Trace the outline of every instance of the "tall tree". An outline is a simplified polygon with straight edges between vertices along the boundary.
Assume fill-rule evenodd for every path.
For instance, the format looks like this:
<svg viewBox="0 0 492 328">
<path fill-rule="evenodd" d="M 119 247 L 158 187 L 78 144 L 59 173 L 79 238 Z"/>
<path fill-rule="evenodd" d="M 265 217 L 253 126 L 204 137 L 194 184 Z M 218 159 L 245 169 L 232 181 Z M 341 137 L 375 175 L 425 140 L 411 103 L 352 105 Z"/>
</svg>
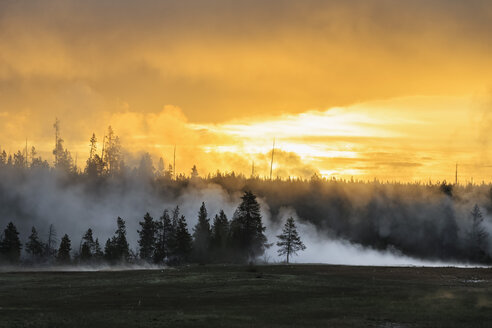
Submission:
<svg viewBox="0 0 492 328">
<path fill-rule="evenodd" d="M 174 249 L 175 242 L 175 234 L 176 230 L 172 223 L 172 221 L 167 208 L 163 213 L 158 222 L 156 222 L 156 242 L 154 254 L 153 259 L 155 263 L 164 263 L 165 259 L 171 256 Z"/>
<path fill-rule="evenodd" d="M 296 255 L 298 252 L 307 249 L 301 240 L 296 227 L 295 222 L 293 217 L 289 217 L 286 222 L 284 226 L 283 230 L 281 234 L 276 237 L 280 240 L 277 243 L 279 256 L 283 256 L 286 255 L 286 262 L 289 263 L 289 259 L 292 255 Z"/>
<path fill-rule="evenodd" d="M 215 216 L 211 230 L 211 248 L 216 260 L 225 260 L 227 254 L 227 250 L 229 238 L 229 223 L 226 215 L 222 209 L 219 214 Z"/>
<path fill-rule="evenodd" d="M 128 261 L 130 256 L 129 245 L 126 238 L 126 228 L 125 221 L 121 217 L 117 217 L 117 229 L 114 236 L 109 241 L 109 238 L 107 242 L 105 248 L 105 256 L 108 260 L 113 262 L 120 261 Z"/>
<path fill-rule="evenodd" d="M 86 232 L 82 238 L 82 243 L 80 253 L 80 259 L 83 261 L 91 261 L 94 255 L 95 246 L 95 242 L 93 236 L 93 232 L 91 228 L 89 228 Z"/>
<path fill-rule="evenodd" d="M 231 236 L 232 242 L 238 255 L 242 261 L 247 260 L 253 260 L 264 254 L 265 249 L 268 247 L 266 236 L 264 234 L 265 228 L 262 223 L 262 219 L 260 211 L 260 206 L 257 201 L 255 195 L 247 190 L 241 198 L 242 202 L 236 210 L 231 223 Z"/>
<path fill-rule="evenodd" d="M 57 254 L 57 260 L 59 263 L 66 264 L 70 263 L 71 259 L 71 254 L 70 256 L 71 248 L 71 242 L 68 235 L 66 233 L 62 238 L 60 244 Z"/>
<path fill-rule="evenodd" d="M 22 245 L 19 238 L 17 229 L 13 223 L 9 222 L 5 230 L 4 229 L 3 237 L 0 241 L 0 258 L 11 263 L 15 263 L 19 262 Z"/>
<path fill-rule="evenodd" d="M 140 258 L 146 261 L 150 262 L 152 259 L 154 254 L 156 241 L 156 223 L 149 213 L 146 213 L 143 219 L 144 220 L 139 223 L 142 229 L 138 231 L 139 235 L 138 243 L 140 247 Z"/>
<path fill-rule="evenodd" d="M 177 223 L 176 236 L 176 245 L 175 254 L 178 258 L 180 262 L 183 261 L 187 261 L 190 253 L 192 249 L 192 237 L 188 230 L 186 221 L 184 215 L 181 215 Z"/>
<path fill-rule="evenodd" d="M 25 246 L 25 249 L 28 254 L 30 254 L 33 260 L 39 260 L 43 257 L 45 249 L 45 247 L 41 241 L 40 240 L 37 232 L 34 226 L 33 226 L 31 231 L 31 235 L 29 236 L 28 241 Z"/>
<path fill-rule="evenodd" d="M 211 233 L 210 224 L 207 211 L 203 201 L 198 213 L 198 221 L 194 228 L 193 238 L 194 238 L 193 248 L 195 257 L 198 261 L 203 262 L 207 262 L 209 254 L 210 239 Z"/>
</svg>

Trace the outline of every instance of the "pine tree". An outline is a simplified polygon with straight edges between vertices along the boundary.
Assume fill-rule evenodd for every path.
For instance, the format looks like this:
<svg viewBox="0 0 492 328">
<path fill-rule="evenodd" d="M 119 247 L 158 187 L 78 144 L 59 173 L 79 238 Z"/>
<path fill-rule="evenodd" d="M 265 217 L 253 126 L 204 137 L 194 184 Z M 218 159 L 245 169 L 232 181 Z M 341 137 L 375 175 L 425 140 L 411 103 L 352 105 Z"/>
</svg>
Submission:
<svg viewBox="0 0 492 328">
<path fill-rule="evenodd" d="M 93 232 L 91 228 L 89 228 L 82 238 L 82 243 L 80 253 L 80 259 L 83 261 L 89 261 L 94 257 L 95 242 L 93 238 Z"/>
<path fill-rule="evenodd" d="M 39 240 L 38 234 L 34 226 L 33 225 L 31 234 L 28 241 L 25 246 L 25 249 L 27 253 L 31 255 L 32 259 L 36 260 L 40 260 L 42 258 L 44 254 L 45 248 L 44 244 Z"/>
<path fill-rule="evenodd" d="M 257 201 L 255 195 L 249 191 L 246 191 L 242 197 L 242 202 L 236 210 L 231 223 L 231 241 L 241 261 L 248 260 L 253 260 L 259 256 L 263 255 L 265 250 L 269 246 L 264 232 L 266 228 L 263 226 L 260 211 L 260 206 Z"/>
<path fill-rule="evenodd" d="M 219 214 L 215 216 L 211 230 L 211 248 L 216 260 L 225 260 L 227 254 L 227 250 L 229 238 L 229 223 L 226 215 L 222 209 Z"/>
<path fill-rule="evenodd" d="M 193 238 L 194 238 L 193 246 L 195 258 L 200 262 L 204 262 L 208 261 L 209 250 L 211 233 L 210 224 L 207 211 L 203 201 L 198 213 L 198 221 L 194 228 Z"/>
<path fill-rule="evenodd" d="M 177 223 L 176 236 L 176 248 L 175 253 L 178 258 L 178 261 L 187 261 L 190 253 L 192 249 L 192 237 L 188 231 L 186 220 L 183 214 L 179 219 Z"/>
<path fill-rule="evenodd" d="M 122 218 L 118 217 L 117 220 L 117 229 L 114 236 L 106 242 L 105 251 L 105 255 L 106 259 L 112 262 L 121 261 L 128 261 L 130 253 L 129 250 L 129 245 L 126 238 L 126 229 L 125 222 Z"/>
<path fill-rule="evenodd" d="M 14 224 L 11 221 L 7 226 L 3 233 L 3 237 L 0 242 L 0 258 L 5 261 L 12 263 L 16 263 L 19 262 L 22 245 L 18 236 L 19 234 Z"/>
<path fill-rule="evenodd" d="M 283 256 L 286 255 L 286 262 L 289 263 L 289 259 L 291 255 L 296 255 L 298 251 L 302 251 L 306 249 L 305 245 L 304 245 L 299 236 L 295 223 L 294 218 L 289 217 L 286 222 L 283 229 L 282 233 L 276 237 L 280 240 L 277 243 L 279 256 Z"/>
<path fill-rule="evenodd" d="M 165 259 L 171 256 L 174 249 L 175 231 L 171 219 L 169 215 L 169 211 L 166 209 L 163 213 L 158 222 L 156 222 L 156 242 L 154 254 L 153 259 L 155 263 L 164 263 Z"/>
<path fill-rule="evenodd" d="M 70 263 L 71 259 L 70 253 L 71 251 L 71 242 L 68 235 L 66 233 L 62 238 L 60 244 L 57 254 L 57 260 L 59 263 L 66 264 Z"/>
<path fill-rule="evenodd" d="M 140 258 L 149 262 L 152 260 L 154 254 L 156 239 L 156 224 L 150 214 L 146 213 L 143 219 L 144 220 L 139 223 L 142 228 L 138 231 L 140 239 L 138 241 L 140 248 Z"/>
</svg>

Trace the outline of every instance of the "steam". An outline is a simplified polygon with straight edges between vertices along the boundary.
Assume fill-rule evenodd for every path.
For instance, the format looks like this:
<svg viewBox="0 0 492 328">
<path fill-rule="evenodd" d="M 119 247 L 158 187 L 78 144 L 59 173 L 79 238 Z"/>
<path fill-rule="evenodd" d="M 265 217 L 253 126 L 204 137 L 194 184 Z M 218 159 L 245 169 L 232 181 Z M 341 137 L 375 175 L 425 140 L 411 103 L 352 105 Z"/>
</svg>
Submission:
<svg viewBox="0 0 492 328">
<path fill-rule="evenodd" d="M 250 188 L 258 197 L 269 243 L 274 243 L 287 217 L 293 216 L 296 220 L 300 235 L 307 248 L 292 260 L 299 263 L 320 263 L 362 265 L 465 265 L 468 261 L 461 251 L 466 245 L 470 224 L 469 213 L 474 203 L 479 203 L 485 215 L 484 227 L 491 235 L 492 224 L 487 212 L 491 205 L 488 196 L 488 186 L 455 187 L 452 198 L 442 193 L 437 186 L 366 183 L 266 181 L 237 178 L 208 180 L 156 181 L 129 174 L 122 177 L 93 180 L 83 176 L 69 178 L 54 170 L 0 170 L 0 227 L 2 231 L 9 221 L 13 221 L 19 230 L 21 241 L 25 243 L 32 227 L 36 227 L 41 237 L 46 238 L 49 225 L 54 224 L 59 239 L 66 233 L 71 237 L 73 251 L 78 251 L 82 235 L 90 227 L 101 245 L 114 233 L 118 215 L 126 221 L 128 243 L 136 253 L 139 223 L 147 211 L 157 219 L 166 208 L 171 209 L 178 205 L 185 216 L 190 230 L 197 222 L 197 214 L 201 202 L 205 202 L 210 218 L 223 209 L 230 220 L 238 205 L 243 191 Z M 275 243 L 263 257 L 270 262 L 279 262 L 283 260 L 277 256 Z"/>
</svg>

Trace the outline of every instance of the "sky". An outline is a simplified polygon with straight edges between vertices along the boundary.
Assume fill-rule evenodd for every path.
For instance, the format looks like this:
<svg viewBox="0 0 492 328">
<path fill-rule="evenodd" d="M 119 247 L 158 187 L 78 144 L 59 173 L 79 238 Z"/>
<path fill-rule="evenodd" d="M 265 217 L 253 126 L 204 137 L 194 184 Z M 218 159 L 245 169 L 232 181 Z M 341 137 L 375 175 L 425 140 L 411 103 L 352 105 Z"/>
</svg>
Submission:
<svg viewBox="0 0 492 328">
<path fill-rule="evenodd" d="M 326 177 L 407 181 L 454 180 L 455 163 L 459 163 L 460 181 L 489 181 L 492 174 L 492 155 L 489 150 L 492 121 L 492 4 L 488 1 L 473 0 L 379 1 L 375 0 L 237 1 L 214 0 L 168 1 L 92 0 L 6 1 L 0 1 L 0 147 L 11 153 L 24 146 L 26 139 L 47 159 L 52 161 L 53 123 L 57 116 L 61 122 L 61 133 L 69 150 L 83 162 L 89 151 L 88 140 L 94 131 L 101 141 L 109 124 L 120 137 L 130 162 L 146 151 L 170 164 L 174 144 L 177 148 L 177 171 L 188 174 L 192 165 L 196 164 L 200 173 L 233 170 L 249 174 L 254 160 L 257 175 L 268 176 L 272 142 L 276 137 L 274 175 L 281 177 L 296 176 L 309 177 L 316 173 Z"/>
</svg>

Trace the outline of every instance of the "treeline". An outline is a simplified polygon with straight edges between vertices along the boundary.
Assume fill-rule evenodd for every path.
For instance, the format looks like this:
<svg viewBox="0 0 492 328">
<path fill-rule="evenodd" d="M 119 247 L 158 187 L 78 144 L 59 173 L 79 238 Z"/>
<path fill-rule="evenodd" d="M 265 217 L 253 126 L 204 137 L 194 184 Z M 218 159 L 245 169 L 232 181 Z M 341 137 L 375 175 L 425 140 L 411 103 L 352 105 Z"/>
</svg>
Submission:
<svg viewBox="0 0 492 328">
<path fill-rule="evenodd" d="M 54 227 L 50 225 L 47 241 L 43 243 L 34 226 L 24 246 L 21 242 L 16 226 L 12 222 L 8 223 L 0 240 L 0 260 L 4 263 L 17 264 L 21 261 L 21 251 L 23 246 L 26 254 L 22 261 L 27 264 L 55 263 L 62 264 L 99 264 L 105 262 L 112 264 L 144 261 L 149 263 L 175 265 L 186 263 L 241 263 L 253 261 L 264 254 L 266 248 L 270 246 L 264 233 L 266 228 L 263 224 L 259 205 L 254 194 L 248 191 L 241 197 L 242 201 L 235 212 L 233 218 L 229 220 L 222 209 L 211 222 L 203 202 L 198 213 L 198 221 L 191 234 L 188 230 L 187 222 L 184 215 L 180 214 L 180 209 L 177 205 L 173 210 L 164 210 L 162 216 L 154 220 L 147 212 L 140 223 L 138 252 L 132 252 L 126 238 L 126 225 L 124 220 L 118 216 L 116 223 L 117 227 L 113 237 L 107 239 L 103 248 L 98 239 L 94 239 L 93 229 L 89 228 L 82 237 L 78 250 L 72 252 L 74 247 L 69 236 L 65 233 L 56 249 L 57 236 Z M 297 241 L 288 238 L 287 252 L 292 253 L 292 245 Z"/>
<path fill-rule="evenodd" d="M 451 184 L 444 182 L 408 183 L 348 180 L 322 178 L 315 174 L 310 179 L 290 178 L 262 179 L 256 175 L 246 176 L 242 174 L 218 172 L 201 177 L 196 166 L 192 167 L 188 175 L 176 175 L 173 165 L 165 166 L 162 157 L 156 166 L 149 154 L 144 154 L 136 167 L 129 167 L 125 161 L 120 140 L 110 127 L 99 146 L 95 134 L 89 139 L 88 158 L 83 167 L 79 168 L 64 145 L 57 122 L 55 126 L 56 145 L 53 152 L 55 160 L 53 167 L 37 155 L 35 149 L 20 151 L 14 154 L 0 153 L 0 221 L 3 226 L 11 220 L 17 223 L 24 229 L 40 222 L 76 222 L 93 221 L 103 213 L 120 214 L 124 218 L 132 210 L 127 207 L 125 212 L 116 212 L 109 204 L 145 199 L 155 205 L 139 207 L 138 214 L 132 213 L 131 218 L 146 212 L 157 213 L 162 203 L 181 203 L 178 199 L 190 192 L 209 193 L 211 185 L 225 195 L 224 199 L 234 199 L 236 194 L 245 190 L 251 190 L 267 205 L 271 220 L 275 223 L 284 217 L 283 212 L 288 207 L 304 222 L 314 225 L 321 238 L 341 239 L 378 250 L 395 250 L 407 256 L 431 260 L 490 263 L 492 251 L 490 236 L 492 224 L 492 185 L 484 183 L 478 184 Z M 81 209 L 93 210 L 91 217 L 83 217 Z M 99 246 L 104 253 L 104 240 Z M 152 219 L 159 223 L 160 216 Z M 75 252 L 80 253 L 77 245 Z"/>
</svg>

